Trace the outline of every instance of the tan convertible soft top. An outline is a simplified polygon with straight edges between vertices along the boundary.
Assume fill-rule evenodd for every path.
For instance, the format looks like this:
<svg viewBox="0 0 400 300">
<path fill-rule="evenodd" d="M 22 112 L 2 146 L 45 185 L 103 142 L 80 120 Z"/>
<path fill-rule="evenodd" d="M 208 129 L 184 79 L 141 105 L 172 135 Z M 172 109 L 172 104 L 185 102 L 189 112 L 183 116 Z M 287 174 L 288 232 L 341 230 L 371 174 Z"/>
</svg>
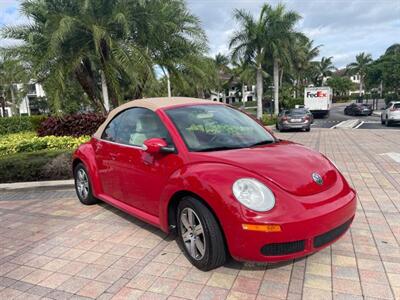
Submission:
<svg viewBox="0 0 400 300">
<path fill-rule="evenodd" d="M 160 108 L 172 107 L 173 106 L 189 104 L 203 104 L 216 103 L 209 100 L 201 99 L 186 97 L 161 97 L 157 98 L 151 98 L 135 100 L 130 101 L 116 108 L 110 112 L 106 120 L 98 129 L 93 136 L 100 139 L 103 131 L 108 123 L 112 119 L 120 112 L 126 109 L 136 107 L 141 107 L 149 109 L 154 111 Z"/>
</svg>

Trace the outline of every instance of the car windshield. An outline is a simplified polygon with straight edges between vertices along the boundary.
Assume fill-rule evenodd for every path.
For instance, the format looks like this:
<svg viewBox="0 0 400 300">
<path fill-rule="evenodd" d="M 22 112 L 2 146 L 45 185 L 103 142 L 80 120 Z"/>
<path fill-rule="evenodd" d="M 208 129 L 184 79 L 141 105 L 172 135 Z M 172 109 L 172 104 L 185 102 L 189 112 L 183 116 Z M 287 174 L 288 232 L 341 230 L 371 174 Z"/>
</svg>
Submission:
<svg viewBox="0 0 400 300">
<path fill-rule="evenodd" d="M 166 112 L 177 128 L 190 151 L 212 151 L 245 148 L 260 145 L 273 143 L 275 140 L 273 136 L 259 124 L 247 115 L 237 110 L 221 105 L 195 105 L 169 109 Z"/>
<path fill-rule="evenodd" d="M 302 115 L 307 114 L 307 111 L 304 109 L 301 108 L 297 109 L 290 109 L 287 114 L 292 115 Z"/>
</svg>

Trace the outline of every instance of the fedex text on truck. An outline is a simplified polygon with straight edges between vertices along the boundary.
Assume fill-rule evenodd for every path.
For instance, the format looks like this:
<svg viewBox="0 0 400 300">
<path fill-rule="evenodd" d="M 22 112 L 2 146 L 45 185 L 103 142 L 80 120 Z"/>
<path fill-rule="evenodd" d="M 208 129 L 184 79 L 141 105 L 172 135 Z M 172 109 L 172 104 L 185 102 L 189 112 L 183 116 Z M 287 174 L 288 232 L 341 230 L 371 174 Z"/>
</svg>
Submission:
<svg viewBox="0 0 400 300">
<path fill-rule="evenodd" d="M 315 92 L 307 92 L 307 97 L 313 98 L 317 98 L 326 97 L 327 95 L 327 93 L 323 91 L 317 91 Z"/>
</svg>

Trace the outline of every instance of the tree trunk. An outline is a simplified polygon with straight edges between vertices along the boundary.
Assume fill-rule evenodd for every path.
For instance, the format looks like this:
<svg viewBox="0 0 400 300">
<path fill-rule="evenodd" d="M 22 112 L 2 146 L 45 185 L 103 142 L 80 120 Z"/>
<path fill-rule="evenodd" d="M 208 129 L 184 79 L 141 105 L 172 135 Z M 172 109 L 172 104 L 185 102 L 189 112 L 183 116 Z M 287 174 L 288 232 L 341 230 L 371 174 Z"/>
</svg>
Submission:
<svg viewBox="0 0 400 300">
<path fill-rule="evenodd" d="M 168 94 L 168 98 L 171 98 L 171 86 L 169 73 L 168 72 L 167 79 L 167 84 Z"/>
<path fill-rule="evenodd" d="M 108 90 L 106 78 L 104 73 L 101 69 L 100 73 L 101 77 L 101 83 L 103 99 L 104 107 L 107 113 L 108 112 L 110 111 L 110 105 L 109 101 Z"/>
<path fill-rule="evenodd" d="M 274 89 L 274 114 L 277 115 L 279 114 L 279 65 L 277 60 L 275 58 L 274 60 L 273 67 L 273 71 Z"/>
<path fill-rule="evenodd" d="M 242 101 L 244 104 L 245 100 L 245 85 L 246 84 L 242 83 Z"/>
<path fill-rule="evenodd" d="M 95 81 L 91 72 L 85 65 L 84 62 L 77 68 L 76 67 L 75 74 L 76 78 L 79 83 L 84 91 L 92 102 L 94 106 L 104 113 L 106 112 L 103 104 L 101 100 L 99 99 Z"/>
<path fill-rule="evenodd" d="M 2 109 L 2 115 L 0 116 L 5 117 L 5 98 L 2 96 L 0 96 L 1 107 Z"/>
<path fill-rule="evenodd" d="M 359 95 L 361 99 L 362 94 L 363 84 L 363 80 L 360 74 L 359 90 Z"/>
<path fill-rule="evenodd" d="M 17 115 L 16 102 L 14 91 L 14 87 L 12 83 L 10 86 L 11 97 L 12 103 L 11 108 L 11 112 L 12 116 L 13 116 Z"/>
<path fill-rule="evenodd" d="M 263 110 L 263 105 L 262 101 L 263 95 L 263 83 L 262 68 L 260 64 L 257 68 L 256 82 L 256 86 L 257 92 L 256 91 L 257 101 L 257 119 L 261 119 L 262 118 Z"/>
</svg>

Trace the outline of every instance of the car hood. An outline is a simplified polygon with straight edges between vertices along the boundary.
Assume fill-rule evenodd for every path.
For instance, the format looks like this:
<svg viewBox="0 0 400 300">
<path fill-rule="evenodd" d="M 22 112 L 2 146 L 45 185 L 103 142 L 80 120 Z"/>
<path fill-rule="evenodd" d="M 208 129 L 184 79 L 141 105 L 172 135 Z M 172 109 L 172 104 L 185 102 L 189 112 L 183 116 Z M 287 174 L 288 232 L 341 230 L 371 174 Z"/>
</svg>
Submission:
<svg viewBox="0 0 400 300">
<path fill-rule="evenodd" d="M 283 141 L 273 144 L 251 148 L 247 148 L 224 151 L 219 151 L 198 153 L 204 160 L 209 161 L 221 162 L 243 168 L 257 174 L 274 183 L 284 190 L 294 195 L 303 196 L 311 195 L 325 191 L 334 185 L 339 176 L 338 172 L 326 158 L 317 152 L 301 145 L 286 141 Z M 324 179 L 322 184 L 316 183 L 313 178 L 313 173 L 317 173 Z"/>
</svg>

